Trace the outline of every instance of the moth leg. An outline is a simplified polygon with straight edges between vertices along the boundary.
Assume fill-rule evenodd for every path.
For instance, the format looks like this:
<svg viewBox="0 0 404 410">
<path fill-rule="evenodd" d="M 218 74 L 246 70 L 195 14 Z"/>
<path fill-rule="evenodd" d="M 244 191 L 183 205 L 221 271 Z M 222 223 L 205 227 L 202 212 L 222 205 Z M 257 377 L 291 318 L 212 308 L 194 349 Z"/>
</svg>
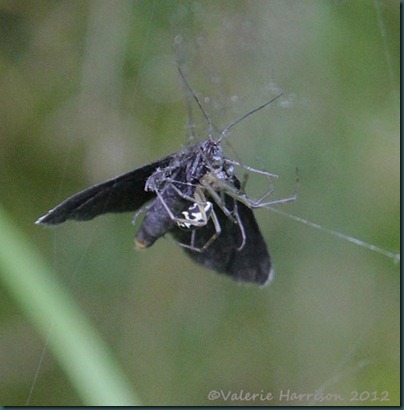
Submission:
<svg viewBox="0 0 404 410">
<path fill-rule="evenodd" d="M 150 205 L 145 205 L 136 211 L 131 222 L 134 226 L 137 220 L 140 215 L 147 212 L 147 211 L 150 207 Z"/>
</svg>

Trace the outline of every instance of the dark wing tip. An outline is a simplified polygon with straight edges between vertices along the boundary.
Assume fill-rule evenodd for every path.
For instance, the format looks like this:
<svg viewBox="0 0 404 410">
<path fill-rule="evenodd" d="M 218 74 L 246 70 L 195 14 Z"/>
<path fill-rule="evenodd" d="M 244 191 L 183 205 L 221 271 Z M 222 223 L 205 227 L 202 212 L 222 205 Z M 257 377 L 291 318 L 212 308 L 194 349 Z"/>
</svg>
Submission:
<svg viewBox="0 0 404 410">
<path fill-rule="evenodd" d="M 64 217 L 57 213 L 55 213 L 53 209 L 52 209 L 44 215 L 39 218 L 35 221 L 35 224 L 40 225 L 40 224 L 49 225 L 55 225 L 60 224 L 66 221 L 67 219 L 68 218 Z"/>
<path fill-rule="evenodd" d="M 259 284 L 260 287 L 264 287 L 269 286 L 272 282 L 274 278 L 275 274 L 274 270 L 271 266 L 271 268 L 265 281 L 264 282 Z"/>
<path fill-rule="evenodd" d="M 46 216 L 45 214 L 44 216 L 43 216 L 39 218 L 35 221 L 35 224 L 39 225 L 40 224 L 46 223 L 44 220 Z"/>
<path fill-rule="evenodd" d="M 251 263 L 247 266 L 248 265 L 241 266 L 235 265 L 231 265 L 224 273 L 231 276 L 236 282 L 248 284 L 249 283 L 257 285 L 260 287 L 264 287 L 270 285 L 274 277 L 274 271 L 271 266 L 269 256 L 268 258 L 264 258 L 258 263 Z"/>
</svg>

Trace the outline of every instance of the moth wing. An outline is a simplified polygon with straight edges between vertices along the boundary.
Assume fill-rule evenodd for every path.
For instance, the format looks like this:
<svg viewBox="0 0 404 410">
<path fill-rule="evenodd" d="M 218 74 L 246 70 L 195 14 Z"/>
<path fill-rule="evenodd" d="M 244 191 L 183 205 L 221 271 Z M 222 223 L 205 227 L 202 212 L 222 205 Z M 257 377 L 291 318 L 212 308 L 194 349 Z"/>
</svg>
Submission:
<svg viewBox="0 0 404 410">
<path fill-rule="evenodd" d="M 239 225 L 230 220 L 220 209 L 216 204 L 214 206 L 215 212 L 220 224 L 221 229 L 221 233 L 208 247 L 204 252 L 198 252 L 188 248 L 184 248 L 185 252 L 196 262 L 219 273 L 227 274 L 237 281 L 250 282 L 262 285 L 270 282 L 272 275 L 271 260 L 267 249 L 267 245 L 260 231 L 256 220 L 252 210 L 242 203 L 237 201 L 237 206 L 239 217 L 244 229 L 245 237 L 245 243 L 241 250 L 238 249 L 242 243 L 243 238 Z M 211 219 L 206 226 L 200 228 L 195 231 L 195 241 L 194 246 L 198 248 L 202 248 L 215 232 L 215 228 Z M 173 236 L 181 243 L 187 244 L 191 243 L 191 232 L 175 227 L 172 231 Z M 234 201 L 232 198 L 226 197 L 226 204 Z"/>
<path fill-rule="evenodd" d="M 271 261 L 266 242 L 261 233 L 259 227 L 252 210 L 243 204 L 238 203 L 239 215 L 245 231 L 246 241 L 245 245 L 239 252 L 237 249 L 233 251 L 233 257 L 228 267 L 228 273 L 238 279 L 257 283 L 261 285 L 268 284 L 271 282 L 273 275 L 273 270 L 271 265 Z M 239 227 L 235 224 L 232 224 L 233 231 L 237 232 L 239 238 L 236 244 L 241 243 L 241 235 Z"/>
<path fill-rule="evenodd" d="M 74 220 L 81 221 L 90 220 L 101 214 L 110 213 L 130 212 L 136 211 L 156 195 L 152 192 L 144 190 L 146 179 L 159 167 L 163 167 L 167 166 L 173 156 L 169 156 L 160 160 L 84 190 L 70 197 L 58 205 L 36 221 L 36 223 L 55 225 L 60 224 L 68 220 Z"/>
</svg>

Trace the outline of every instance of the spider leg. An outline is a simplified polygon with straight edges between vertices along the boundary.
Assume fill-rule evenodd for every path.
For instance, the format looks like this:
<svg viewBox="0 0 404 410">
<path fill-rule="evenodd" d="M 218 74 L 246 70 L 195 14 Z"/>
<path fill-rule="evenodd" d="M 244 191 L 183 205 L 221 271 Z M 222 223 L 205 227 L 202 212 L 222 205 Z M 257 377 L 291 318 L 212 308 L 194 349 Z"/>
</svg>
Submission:
<svg viewBox="0 0 404 410">
<path fill-rule="evenodd" d="M 258 200 L 253 200 L 244 193 L 244 189 L 247 181 L 246 177 L 243 182 L 242 189 L 237 189 L 232 185 L 222 181 L 222 190 L 228 195 L 241 202 L 250 208 L 254 209 L 255 208 L 267 207 L 275 204 L 282 203 L 292 202 L 297 198 L 297 194 L 299 185 L 299 178 L 298 171 L 296 168 L 296 183 L 295 190 L 292 196 L 285 198 L 264 202 L 265 198 L 267 198 L 273 191 L 272 187 L 267 190 Z M 258 173 L 265 175 L 270 174 L 263 171 Z"/>
<path fill-rule="evenodd" d="M 238 209 L 237 201 L 235 199 L 234 209 L 237 223 L 240 229 L 241 237 L 242 235 L 242 240 L 241 244 L 237 249 L 237 251 L 241 251 L 244 247 L 246 242 L 246 236 L 244 226 L 242 222 L 239 214 Z"/>
<path fill-rule="evenodd" d="M 176 223 L 190 224 L 194 226 L 198 227 L 206 225 L 206 223 L 197 221 L 191 221 L 187 219 L 183 218 L 180 218 L 174 215 L 159 191 L 159 189 L 155 189 L 155 192 L 158 198 L 168 214 L 172 221 Z"/>
<path fill-rule="evenodd" d="M 261 170 L 248 166 L 242 164 L 237 161 L 230 159 L 226 158 L 224 159 L 226 163 L 238 166 L 251 172 L 258 173 L 256 174 L 264 175 L 270 178 L 278 178 L 278 175 L 270 173 L 266 171 Z"/>
<path fill-rule="evenodd" d="M 229 211 L 225 205 L 225 203 L 224 198 L 223 198 L 215 191 L 211 185 L 202 181 L 201 183 L 204 188 L 215 202 L 220 208 L 226 216 L 234 222 L 235 220 L 234 216 L 232 215 L 231 211 Z M 222 193 L 224 194 L 223 190 L 221 190 L 221 195 Z"/>
<path fill-rule="evenodd" d="M 169 179 L 168 181 L 173 189 L 174 189 L 179 196 L 193 203 L 203 204 L 194 197 L 192 197 L 182 192 L 179 188 L 175 186 L 175 182 L 176 183 L 197 188 L 198 186 L 195 184 L 184 182 L 176 181 L 172 179 Z"/>
<path fill-rule="evenodd" d="M 175 242 L 180 246 L 193 250 L 193 251 L 202 253 L 214 242 L 221 232 L 221 227 L 219 221 L 212 205 L 207 201 L 202 188 L 203 187 L 197 186 L 194 194 L 194 198 L 193 202 L 197 205 L 202 221 L 193 221 L 187 218 L 187 224 L 195 226 L 206 226 L 211 218 L 215 229 L 215 231 L 211 237 L 207 240 L 203 246 L 199 247 L 195 245 L 195 241 L 197 229 L 192 231 L 190 244 L 179 242 Z M 207 213 L 208 203 L 212 207 L 209 216 Z M 197 225 L 196 222 L 200 222 Z"/>
<path fill-rule="evenodd" d="M 247 200 L 250 202 L 251 208 L 255 208 L 266 207 L 276 204 L 281 203 L 286 203 L 291 202 L 296 200 L 299 187 L 299 177 L 298 170 L 296 167 L 296 181 L 294 193 L 290 196 L 291 197 L 266 202 L 262 202 L 273 190 L 271 189 L 266 193 L 259 199 L 257 201 L 253 201 L 249 199 Z"/>
<path fill-rule="evenodd" d="M 245 192 L 245 188 L 247 184 L 249 176 L 248 172 L 243 174 L 243 179 L 241 183 L 240 191 L 243 192 Z"/>
<path fill-rule="evenodd" d="M 204 245 L 202 248 L 202 251 L 205 251 L 217 238 L 220 235 L 221 231 L 221 227 L 219 221 L 215 212 L 213 208 L 212 209 L 211 218 L 215 228 L 215 232 L 214 233 L 211 237 Z"/>
</svg>

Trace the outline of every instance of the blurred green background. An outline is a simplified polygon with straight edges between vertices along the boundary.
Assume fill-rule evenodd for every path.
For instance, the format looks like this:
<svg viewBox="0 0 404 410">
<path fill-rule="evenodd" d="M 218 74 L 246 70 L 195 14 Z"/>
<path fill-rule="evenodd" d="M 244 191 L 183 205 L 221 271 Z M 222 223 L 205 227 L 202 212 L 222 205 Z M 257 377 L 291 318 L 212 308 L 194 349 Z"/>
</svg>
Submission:
<svg viewBox="0 0 404 410">
<path fill-rule="evenodd" d="M 399 252 L 399 1 L 242 0 L 198 1 L 167 0 L 111 1 L 40 0 L 34 1 L 0 0 L 0 203 L 27 243 L 46 260 L 52 273 L 39 269 L 54 284 L 44 293 L 50 297 L 57 284 L 105 345 L 111 360 L 143 405 L 398 405 L 399 397 L 399 262 L 268 210 L 255 212 L 271 252 L 277 275 L 269 288 L 242 286 L 192 263 L 172 241 L 162 239 L 144 253 L 133 252 L 134 227 L 129 214 L 103 216 L 86 223 L 69 223 L 52 230 L 34 225 L 35 220 L 68 196 L 91 185 L 143 165 L 182 148 L 192 128 L 199 141 L 206 138 L 206 125 L 180 81 L 175 64 L 181 65 L 211 119 L 219 129 L 284 90 L 285 98 L 235 126 L 228 140 L 243 163 L 279 174 L 273 199 L 293 194 L 297 166 L 301 181 L 298 201 L 275 208 L 394 252 Z M 60 331 L 70 337 L 68 324 L 43 312 L 38 326 L 35 306 L 42 300 L 39 280 L 23 294 L 20 283 L 11 283 L 22 261 L 33 267 L 22 236 L 16 243 L 14 256 L 7 252 L 10 264 L 0 264 L 0 403 L 4 405 L 78 405 L 95 403 L 76 387 L 87 382 L 71 378 L 82 362 L 71 360 L 69 372 L 60 356 L 65 348 L 52 337 Z M 272 401 L 208 400 L 211 391 L 274 394 Z M 337 394 L 324 402 L 280 396 L 286 392 Z M 250 195 L 257 198 L 267 182 L 255 177 L 250 186 Z M 2 248 L 9 237 L 2 226 Z"/>
</svg>

